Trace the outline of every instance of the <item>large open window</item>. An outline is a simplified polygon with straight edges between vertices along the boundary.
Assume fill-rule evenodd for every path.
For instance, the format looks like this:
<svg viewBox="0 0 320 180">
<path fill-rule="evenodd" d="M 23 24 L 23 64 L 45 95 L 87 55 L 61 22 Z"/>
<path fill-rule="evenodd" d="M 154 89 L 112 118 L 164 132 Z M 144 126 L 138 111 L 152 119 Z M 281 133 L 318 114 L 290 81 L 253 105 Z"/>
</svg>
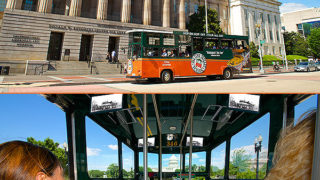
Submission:
<svg viewBox="0 0 320 180">
<path fill-rule="evenodd" d="M 86 133 L 87 151 L 87 155 L 88 173 L 91 178 L 118 178 L 119 174 L 118 153 L 118 142 L 116 138 L 100 126 L 90 119 L 86 117 Z"/>
</svg>

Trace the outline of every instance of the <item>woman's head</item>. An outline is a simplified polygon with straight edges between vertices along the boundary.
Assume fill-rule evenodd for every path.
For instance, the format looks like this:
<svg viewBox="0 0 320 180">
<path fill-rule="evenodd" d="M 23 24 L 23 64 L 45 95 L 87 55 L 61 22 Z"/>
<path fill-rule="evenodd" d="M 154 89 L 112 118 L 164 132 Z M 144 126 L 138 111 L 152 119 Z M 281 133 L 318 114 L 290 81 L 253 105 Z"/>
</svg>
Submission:
<svg viewBox="0 0 320 180">
<path fill-rule="evenodd" d="M 275 180 L 279 179 L 283 180 L 300 179 L 311 179 L 312 164 L 313 158 L 314 137 L 315 129 L 316 111 L 313 111 L 306 113 L 301 122 L 300 122 L 294 127 L 291 126 L 283 130 L 278 141 L 276 145 L 274 154 L 273 163 L 274 167 L 270 171 L 267 176 L 266 180 Z"/>
<path fill-rule="evenodd" d="M 46 149 L 26 142 L 18 141 L 5 142 L 7 143 L 0 144 L 0 179 L 4 179 L 21 180 L 63 180 L 63 171 L 60 164 L 58 159 L 53 153 Z"/>
</svg>

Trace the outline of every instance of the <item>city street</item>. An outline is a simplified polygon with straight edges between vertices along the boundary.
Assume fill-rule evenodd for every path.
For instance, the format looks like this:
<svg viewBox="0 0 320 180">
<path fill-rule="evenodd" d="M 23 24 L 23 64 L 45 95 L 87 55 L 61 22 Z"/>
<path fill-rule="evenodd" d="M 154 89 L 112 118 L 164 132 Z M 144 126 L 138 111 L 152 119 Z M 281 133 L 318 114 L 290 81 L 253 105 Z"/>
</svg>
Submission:
<svg viewBox="0 0 320 180">
<path fill-rule="evenodd" d="M 257 73 L 236 75 L 234 79 L 230 80 L 223 80 L 218 78 L 214 80 L 210 80 L 204 77 L 188 78 L 180 78 L 169 84 L 164 84 L 159 82 L 153 83 L 143 80 L 137 82 L 131 79 L 127 79 L 124 75 L 110 75 L 106 76 L 100 75 L 95 76 L 91 75 L 85 76 L 71 76 L 65 77 L 59 76 L 0 76 L 0 92 L 3 93 L 85 93 L 320 93 L 320 71 L 316 72 L 296 72 L 272 74 L 261 74 Z"/>
</svg>

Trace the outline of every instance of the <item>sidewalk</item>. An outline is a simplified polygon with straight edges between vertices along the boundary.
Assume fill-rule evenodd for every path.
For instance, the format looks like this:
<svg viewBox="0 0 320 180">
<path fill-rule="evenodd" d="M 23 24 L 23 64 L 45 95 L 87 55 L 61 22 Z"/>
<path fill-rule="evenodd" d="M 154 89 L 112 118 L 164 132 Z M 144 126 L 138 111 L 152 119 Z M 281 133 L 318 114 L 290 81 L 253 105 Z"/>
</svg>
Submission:
<svg viewBox="0 0 320 180">
<path fill-rule="evenodd" d="M 127 78 L 126 79 L 126 75 L 122 74 L 109 74 L 105 75 L 79 75 L 65 76 L 61 75 L 53 76 L 44 76 L 39 75 L 35 76 L 25 75 L 18 75 L 0 76 L 0 86 L 20 86 L 18 87 L 25 86 L 53 86 L 76 85 L 82 85 L 97 84 L 116 83 L 133 82 L 136 80 Z M 260 76 L 264 75 L 260 73 L 258 68 L 254 68 L 252 73 L 247 73 L 236 75 L 236 77 L 253 76 Z M 278 74 L 293 72 L 292 68 L 287 72 L 285 72 L 282 68 L 280 72 L 274 72 L 272 67 L 267 67 L 263 70 L 265 70 L 265 74 Z"/>
</svg>

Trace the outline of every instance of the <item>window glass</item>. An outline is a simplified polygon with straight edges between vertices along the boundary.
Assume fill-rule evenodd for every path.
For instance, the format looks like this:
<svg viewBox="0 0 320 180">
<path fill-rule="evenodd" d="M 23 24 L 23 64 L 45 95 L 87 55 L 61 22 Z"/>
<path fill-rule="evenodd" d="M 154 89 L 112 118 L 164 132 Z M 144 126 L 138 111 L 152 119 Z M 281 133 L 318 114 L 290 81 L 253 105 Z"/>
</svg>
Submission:
<svg viewBox="0 0 320 180">
<path fill-rule="evenodd" d="M 295 105 L 294 118 L 295 116 L 294 125 L 296 125 L 297 124 L 300 117 L 304 113 L 309 110 L 316 109 L 317 105 L 317 95 L 314 95 L 312 96 L 296 106 Z"/>
<path fill-rule="evenodd" d="M 191 36 L 183 35 L 179 35 L 178 37 L 180 45 L 181 44 L 190 44 L 191 42 Z"/>
<path fill-rule="evenodd" d="M 220 49 L 232 49 L 233 47 L 233 41 L 231 40 L 221 40 L 221 45 Z"/>
<path fill-rule="evenodd" d="M 194 51 L 203 51 L 204 46 L 202 45 L 204 45 L 203 42 L 203 38 L 198 37 L 194 37 L 193 40 L 193 45 Z"/>
<path fill-rule="evenodd" d="M 191 171 L 194 172 L 205 172 L 206 157 L 206 153 L 204 152 L 195 152 L 197 153 L 192 153 L 192 164 Z M 185 157 L 186 159 L 185 158 L 185 163 L 186 167 L 185 168 L 186 172 L 189 172 L 189 153 L 187 153 Z"/>
<path fill-rule="evenodd" d="M 141 33 L 133 33 L 132 36 L 132 41 L 130 42 L 136 43 L 140 43 L 141 41 Z"/>
<path fill-rule="evenodd" d="M 148 45 L 160 45 L 160 34 L 148 33 L 147 36 L 147 41 Z"/>
<path fill-rule="evenodd" d="M 205 49 L 219 49 L 220 47 L 219 43 L 219 39 L 213 38 L 209 38 L 205 39 Z"/>
<path fill-rule="evenodd" d="M 136 58 L 140 58 L 141 56 L 141 46 L 138 44 L 133 44 L 135 45 L 130 45 L 129 48 L 129 58 L 136 59 Z"/>
<path fill-rule="evenodd" d="M 148 160 L 148 172 L 158 172 L 159 168 L 158 163 L 158 156 L 159 158 L 158 154 L 150 153 L 148 153 L 148 158 L 147 156 Z M 144 163 L 143 158 L 143 152 L 139 152 L 139 174 L 142 175 L 143 175 L 144 168 L 143 161 Z"/>
<path fill-rule="evenodd" d="M 180 154 L 163 154 L 162 157 L 162 172 L 180 172 Z"/>
<path fill-rule="evenodd" d="M 134 154 L 133 150 L 128 147 L 124 144 L 122 144 L 123 160 L 123 177 L 126 178 L 134 178 Z"/>
<path fill-rule="evenodd" d="M 189 58 L 187 57 L 192 57 L 192 55 L 191 46 L 187 45 L 180 45 L 179 50 L 179 57 L 184 57 Z"/>
<path fill-rule="evenodd" d="M 153 57 L 159 57 L 159 48 L 153 47 L 147 47 L 145 48 L 144 49 L 144 56 Z"/>
<path fill-rule="evenodd" d="M 86 118 L 86 133 L 87 155 L 88 173 L 91 178 L 118 178 L 119 174 L 118 155 L 118 142 L 116 138 L 104 129 L 89 118 Z"/>
<path fill-rule="evenodd" d="M 226 143 L 223 143 L 211 151 L 211 160 L 210 177 L 212 179 L 223 179 L 224 177 L 225 158 L 225 153 Z"/>
<path fill-rule="evenodd" d="M 270 33 L 270 40 L 273 40 L 273 34 L 271 30 Z"/>
<path fill-rule="evenodd" d="M 177 57 L 178 55 L 178 50 L 175 48 L 162 48 L 161 53 L 161 57 Z"/>
<path fill-rule="evenodd" d="M 165 34 L 163 37 L 163 45 L 175 46 L 173 45 L 175 45 L 174 36 L 170 34 Z"/>
<path fill-rule="evenodd" d="M 229 171 L 229 175 L 233 179 L 256 179 L 256 162 L 257 162 L 255 150 L 255 140 L 260 134 L 262 138 L 261 145 L 261 151 L 259 154 L 259 179 L 263 179 L 266 175 L 267 164 L 268 160 L 268 143 L 270 119 L 270 114 L 268 113 L 232 137 L 231 142 L 230 160 Z"/>
</svg>

